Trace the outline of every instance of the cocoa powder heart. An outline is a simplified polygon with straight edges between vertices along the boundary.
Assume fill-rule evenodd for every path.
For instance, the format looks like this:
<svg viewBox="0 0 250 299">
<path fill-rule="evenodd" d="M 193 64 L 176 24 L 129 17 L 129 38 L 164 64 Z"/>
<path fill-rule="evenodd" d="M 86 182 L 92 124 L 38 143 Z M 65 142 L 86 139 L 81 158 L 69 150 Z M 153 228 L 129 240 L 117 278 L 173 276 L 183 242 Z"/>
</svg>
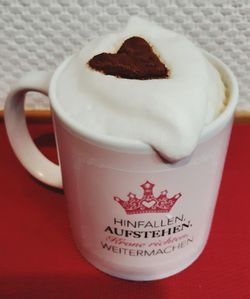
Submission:
<svg viewBox="0 0 250 299">
<path fill-rule="evenodd" d="M 112 75 L 118 77 L 130 79 L 142 79 L 140 80 L 153 79 L 168 78 L 168 74 L 169 72 L 165 65 L 161 62 L 157 55 L 154 53 L 152 47 L 144 39 L 140 37 L 134 36 L 124 41 L 124 42 L 116 54 L 106 53 L 102 53 L 95 56 L 91 59 L 88 63 L 91 68 L 95 70 L 103 73 L 107 75 Z"/>
</svg>

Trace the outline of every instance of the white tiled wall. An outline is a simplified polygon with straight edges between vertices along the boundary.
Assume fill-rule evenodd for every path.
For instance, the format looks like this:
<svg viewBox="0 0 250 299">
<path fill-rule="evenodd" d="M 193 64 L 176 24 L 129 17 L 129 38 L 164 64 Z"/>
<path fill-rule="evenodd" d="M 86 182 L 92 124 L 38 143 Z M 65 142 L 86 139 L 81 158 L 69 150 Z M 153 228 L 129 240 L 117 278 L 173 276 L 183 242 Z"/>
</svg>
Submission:
<svg viewBox="0 0 250 299">
<path fill-rule="evenodd" d="M 250 0 L 189 0 L 93 0 L 0 0 L 0 110 L 2 108 L 11 84 L 24 73 L 32 69 L 51 70 L 69 54 L 92 38 L 105 33 L 119 29 L 125 24 L 130 15 L 139 15 L 151 19 L 165 27 L 185 34 L 200 46 L 221 58 L 231 67 L 239 79 L 241 96 L 239 110 L 250 110 Z M 41 109 L 49 107 L 46 98 L 34 96 L 28 100 L 27 106 L 31 109 Z"/>
</svg>

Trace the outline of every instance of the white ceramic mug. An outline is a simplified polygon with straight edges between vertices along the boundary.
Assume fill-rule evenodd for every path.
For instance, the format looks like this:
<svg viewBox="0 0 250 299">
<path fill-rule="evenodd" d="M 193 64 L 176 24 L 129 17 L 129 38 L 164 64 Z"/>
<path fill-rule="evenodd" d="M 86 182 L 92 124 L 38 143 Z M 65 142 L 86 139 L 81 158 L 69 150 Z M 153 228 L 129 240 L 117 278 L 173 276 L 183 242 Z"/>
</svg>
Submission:
<svg viewBox="0 0 250 299">
<path fill-rule="evenodd" d="M 72 58 L 69 58 L 60 65 L 52 76 L 43 72 L 33 72 L 22 78 L 12 90 L 6 102 L 5 111 L 5 119 L 7 131 L 13 149 L 24 167 L 39 180 L 49 185 L 64 189 L 68 201 L 70 220 L 75 241 L 81 253 L 88 261 L 99 269 L 114 276 L 131 280 L 153 280 L 170 276 L 189 266 L 201 253 L 206 243 L 210 229 L 229 139 L 234 112 L 238 98 L 238 89 L 236 80 L 231 71 L 218 59 L 206 53 L 208 58 L 220 72 L 228 92 L 228 105 L 221 115 L 203 130 L 198 146 L 189 158 L 175 164 L 165 164 L 150 147 L 140 142 L 96 134 L 72 122 L 69 116 L 62 108 L 56 92 L 58 78 Z M 23 108 L 25 94 L 29 91 L 37 91 L 49 96 L 50 100 L 60 165 L 56 165 L 43 156 L 35 146 L 28 132 Z"/>
</svg>

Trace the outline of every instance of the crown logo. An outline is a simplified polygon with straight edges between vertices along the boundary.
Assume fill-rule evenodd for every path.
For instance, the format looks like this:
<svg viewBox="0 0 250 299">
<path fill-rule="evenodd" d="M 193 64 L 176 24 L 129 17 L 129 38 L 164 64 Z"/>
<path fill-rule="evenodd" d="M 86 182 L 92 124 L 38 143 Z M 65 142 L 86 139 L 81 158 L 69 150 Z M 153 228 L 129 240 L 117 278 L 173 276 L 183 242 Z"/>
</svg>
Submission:
<svg viewBox="0 0 250 299">
<path fill-rule="evenodd" d="M 165 213 L 170 211 L 182 194 L 180 193 L 176 194 L 172 197 L 167 197 L 168 191 L 166 190 L 162 191 L 158 197 L 155 197 L 153 193 L 153 189 L 155 185 L 148 181 L 141 185 L 143 190 L 143 194 L 142 198 L 138 198 L 135 194 L 130 192 L 128 195 L 128 200 L 123 200 L 116 196 L 115 195 L 114 200 L 120 204 L 124 209 L 127 214 L 154 213 Z"/>
</svg>

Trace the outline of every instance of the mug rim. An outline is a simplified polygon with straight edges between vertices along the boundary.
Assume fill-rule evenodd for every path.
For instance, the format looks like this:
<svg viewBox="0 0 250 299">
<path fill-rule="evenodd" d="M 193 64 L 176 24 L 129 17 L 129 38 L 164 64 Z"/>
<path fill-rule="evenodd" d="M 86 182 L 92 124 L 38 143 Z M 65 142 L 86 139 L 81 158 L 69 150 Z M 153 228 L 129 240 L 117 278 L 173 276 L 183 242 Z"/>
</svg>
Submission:
<svg viewBox="0 0 250 299">
<path fill-rule="evenodd" d="M 49 87 L 49 93 L 50 103 L 52 110 L 52 115 L 55 114 L 67 128 L 81 137 L 90 142 L 102 147 L 120 151 L 145 153 L 154 152 L 151 146 L 143 142 L 143 141 L 120 137 L 96 133 L 85 127 L 82 127 L 72 120 L 72 118 L 65 112 L 57 99 L 56 91 L 58 78 L 68 64 L 75 55 L 72 55 L 65 59 L 56 69 L 51 79 Z M 219 116 L 210 123 L 204 127 L 199 138 L 199 144 L 211 138 L 227 124 L 231 118 L 238 102 L 238 84 L 236 78 L 230 68 L 218 58 L 211 54 L 205 51 L 203 51 L 206 57 L 216 68 L 219 72 L 226 87 L 229 90 L 225 109 L 221 112 Z"/>
</svg>

